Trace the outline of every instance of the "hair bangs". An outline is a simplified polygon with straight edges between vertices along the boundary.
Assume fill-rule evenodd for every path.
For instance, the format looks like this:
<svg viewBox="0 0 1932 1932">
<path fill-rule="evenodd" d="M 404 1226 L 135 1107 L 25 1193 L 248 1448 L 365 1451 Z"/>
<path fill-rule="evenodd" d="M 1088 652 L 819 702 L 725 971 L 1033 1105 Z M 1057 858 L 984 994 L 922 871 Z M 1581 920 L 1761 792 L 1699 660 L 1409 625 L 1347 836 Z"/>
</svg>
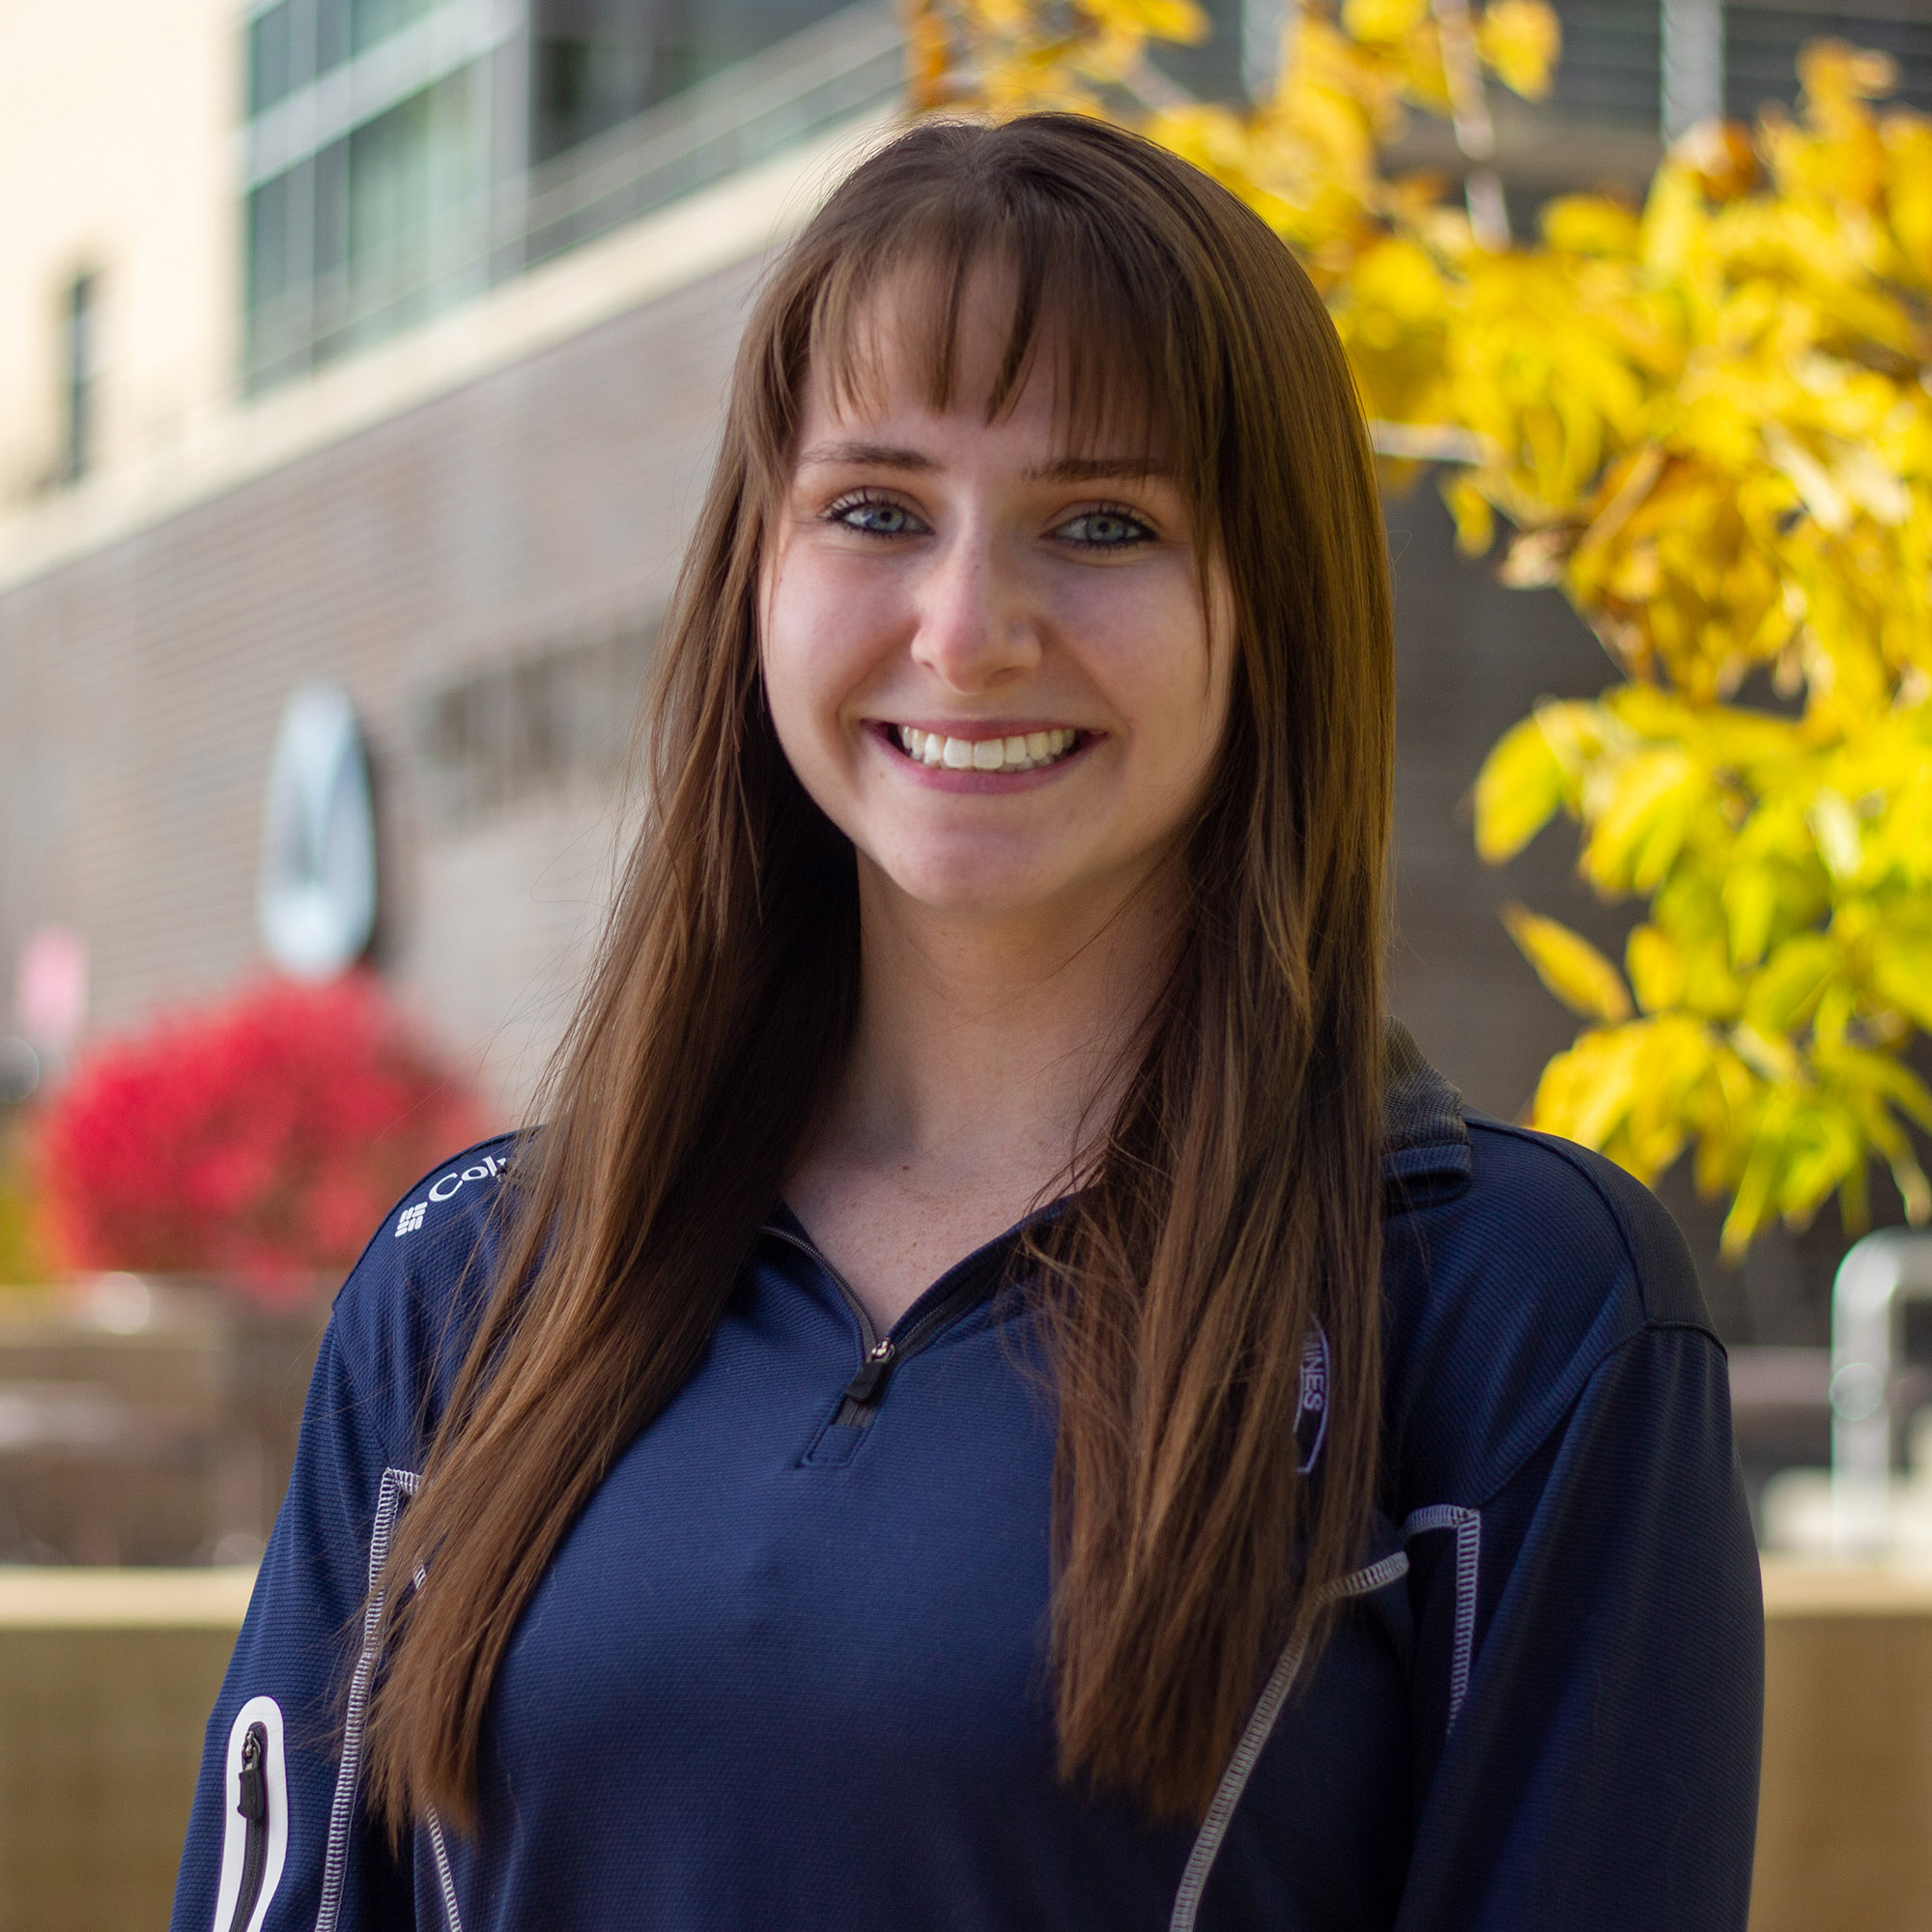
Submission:
<svg viewBox="0 0 1932 1932">
<path fill-rule="evenodd" d="M 842 412 L 872 410 L 901 383 L 934 412 L 977 408 L 990 423 L 1009 413 L 1037 373 L 1049 381 L 1062 454 L 1118 467 L 1171 470 L 1191 497 L 1200 497 L 1210 470 L 1205 423 L 1181 419 L 1175 402 L 1210 392 L 1206 370 L 1181 368 L 1191 338 L 1168 294 L 1176 278 L 1153 260 L 1140 261 L 1089 217 L 1043 195 L 988 194 L 988 183 L 933 183 L 931 198 L 912 214 L 847 241 L 815 282 L 805 338 L 805 365 L 793 372 L 794 394 L 816 378 Z M 1004 311 L 992 371 L 966 368 L 963 318 L 989 301 Z"/>
</svg>

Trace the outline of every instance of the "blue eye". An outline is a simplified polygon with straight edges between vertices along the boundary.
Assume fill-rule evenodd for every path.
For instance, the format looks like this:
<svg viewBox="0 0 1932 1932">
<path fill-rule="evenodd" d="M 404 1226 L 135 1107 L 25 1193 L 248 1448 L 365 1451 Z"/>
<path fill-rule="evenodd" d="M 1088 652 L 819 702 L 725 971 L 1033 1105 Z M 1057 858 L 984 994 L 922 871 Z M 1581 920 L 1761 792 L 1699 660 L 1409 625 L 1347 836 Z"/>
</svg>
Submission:
<svg viewBox="0 0 1932 1932">
<path fill-rule="evenodd" d="M 924 532 L 927 526 L 904 505 L 889 499 L 862 497 L 835 504 L 828 514 L 831 520 L 864 533 L 888 537 Z"/>
<path fill-rule="evenodd" d="M 1057 535 L 1076 545 L 1097 549 L 1125 549 L 1150 540 L 1155 535 L 1151 527 L 1138 518 L 1122 510 L 1096 509 L 1081 513 L 1058 527 Z"/>
</svg>

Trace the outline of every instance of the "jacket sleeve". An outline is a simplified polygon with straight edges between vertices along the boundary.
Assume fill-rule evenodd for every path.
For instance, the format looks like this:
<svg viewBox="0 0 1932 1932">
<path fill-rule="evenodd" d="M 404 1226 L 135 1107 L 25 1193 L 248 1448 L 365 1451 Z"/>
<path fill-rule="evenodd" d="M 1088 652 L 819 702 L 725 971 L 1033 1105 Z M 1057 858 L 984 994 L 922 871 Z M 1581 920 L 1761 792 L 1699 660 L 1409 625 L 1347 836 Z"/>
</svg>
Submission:
<svg viewBox="0 0 1932 1932">
<path fill-rule="evenodd" d="M 1439 1740 L 1439 1756 L 1420 1766 L 1417 1828 L 1399 1928 L 1413 1932 L 1744 1932 L 1749 1904 L 1762 1719 L 1763 1636 L 1760 1572 L 1732 1446 L 1725 1361 L 1716 1342 L 1697 1326 L 1654 1324 L 1630 1335 L 1604 1356 L 1557 1429 L 1482 1509 L 1430 1511 L 1410 1528 L 1418 1618 L 1417 1735 Z"/>
<path fill-rule="evenodd" d="M 291 1485 L 263 1560 L 249 1607 L 209 1726 L 174 1906 L 172 1932 L 368 1932 L 412 1924 L 408 1848 L 395 1860 L 380 1837 L 363 1830 L 353 1788 L 360 1712 L 357 1675 L 374 1543 L 381 1544 L 415 1479 L 389 1457 L 346 1367 L 339 1314 L 324 1339 L 308 1394 Z"/>
</svg>

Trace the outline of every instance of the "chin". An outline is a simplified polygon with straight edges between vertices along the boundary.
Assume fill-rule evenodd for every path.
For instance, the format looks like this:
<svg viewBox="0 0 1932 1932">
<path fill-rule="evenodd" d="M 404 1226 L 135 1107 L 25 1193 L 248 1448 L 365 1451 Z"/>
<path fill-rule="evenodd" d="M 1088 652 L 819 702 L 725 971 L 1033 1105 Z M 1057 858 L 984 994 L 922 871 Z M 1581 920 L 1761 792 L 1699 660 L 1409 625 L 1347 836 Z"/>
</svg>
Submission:
<svg viewBox="0 0 1932 1932">
<path fill-rule="evenodd" d="M 895 855 L 896 862 L 879 867 L 880 871 L 897 895 L 930 912 L 945 916 L 983 918 L 1023 915 L 1042 908 L 1063 895 L 1068 881 L 1040 867 L 1013 863 L 1010 858 L 982 855 L 970 860 L 955 854 L 945 857 Z"/>
</svg>

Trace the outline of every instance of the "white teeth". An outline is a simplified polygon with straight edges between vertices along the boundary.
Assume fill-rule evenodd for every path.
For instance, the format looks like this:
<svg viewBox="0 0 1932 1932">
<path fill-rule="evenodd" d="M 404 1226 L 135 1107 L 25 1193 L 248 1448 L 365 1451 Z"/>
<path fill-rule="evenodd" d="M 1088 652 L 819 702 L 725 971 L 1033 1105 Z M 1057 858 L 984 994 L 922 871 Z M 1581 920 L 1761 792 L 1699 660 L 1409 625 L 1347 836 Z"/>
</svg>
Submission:
<svg viewBox="0 0 1932 1932">
<path fill-rule="evenodd" d="M 907 725 L 895 726 L 900 746 L 908 757 L 930 768 L 990 772 L 1029 770 L 1054 761 L 1072 749 L 1079 733 L 1068 727 L 982 739 L 955 738 Z"/>
</svg>

